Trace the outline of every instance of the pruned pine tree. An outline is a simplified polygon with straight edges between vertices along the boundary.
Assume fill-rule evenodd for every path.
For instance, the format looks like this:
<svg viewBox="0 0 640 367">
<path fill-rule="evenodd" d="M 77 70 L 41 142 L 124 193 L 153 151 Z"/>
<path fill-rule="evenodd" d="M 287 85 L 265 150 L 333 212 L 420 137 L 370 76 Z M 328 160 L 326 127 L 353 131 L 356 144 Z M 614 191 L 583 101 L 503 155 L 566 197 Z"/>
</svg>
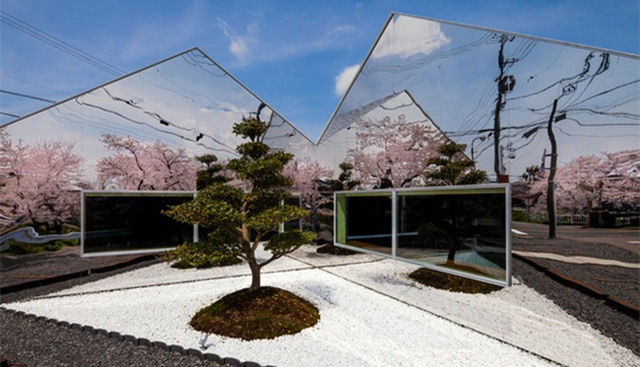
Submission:
<svg viewBox="0 0 640 367">
<path fill-rule="evenodd" d="M 470 223 L 486 214 L 490 209 L 484 200 L 473 198 L 462 200 L 452 197 L 439 211 L 426 214 L 429 218 L 423 222 L 429 223 L 418 231 L 424 234 L 444 238 L 449 244 L 447 259 L 447 264 L 453 265 L 457 251 L 462 245 L 464 238 L 475 235 L 479 228 L 474 226 L 469 226 Z M 487 172 L 474 169 L 474 162 L 464 155 L 465 145 L 458 144 L 450 141 L 439 146 L 438 150 L 440 157 L 428 159 L 428 163 L 432 169 L 424 174 L 428 185 L 435 186 L 479 184 L 487 181 Z"/>
<path fill-rule="evenodd" d="M 229 161 L 227 168 L 235 173 L 236 178 L 242 181 L 241 186 L 231 183 L 215 182 L 199 192 L 195 200 L 173 207 L 166 211 L 167 215 L 181 222 L 215 229 L 209 238 L 225 246 L 239 257 L 247 261 L 252 273 L 252 282 L 249 290 L 254 291 L 261 287 L 261 268 L 293 251 L 314 238 L 314 233 L 296 230 L 275 234 L 268 241 L 264 241 L 266 236 L 276 230 L 281 223 L 303 218 L 308 216 L 308 212 L 296 206 L 281 204 L 289 195 L 290 180 L 282 174 L 285 165 L 292 159 L 294 155 L 278 150 L 273 150 L 263 142 L 268 125 L 256 117 L 243 119 L 233 127 L 234 134 L 250 140 L 235 148 L 241 157 Z M 264 242 L 264 249 L 272 254 L 269 258 L 262 262 L 257 261 L 256 252 L 260 242 Z"/>
</svg>

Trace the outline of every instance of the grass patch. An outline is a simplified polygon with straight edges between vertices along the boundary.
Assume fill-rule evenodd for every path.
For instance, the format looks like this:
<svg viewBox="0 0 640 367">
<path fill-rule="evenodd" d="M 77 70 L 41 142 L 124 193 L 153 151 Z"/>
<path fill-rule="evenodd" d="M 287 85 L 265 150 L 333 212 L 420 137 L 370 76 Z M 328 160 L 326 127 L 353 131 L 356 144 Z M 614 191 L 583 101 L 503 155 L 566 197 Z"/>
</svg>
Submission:
<svg viewBox="0 0 640 367">
<path fill-rule="evenodd" d="M 477 281 L 460 277 L 445 273 L 424 268 L 420 268 L 409 274 L 409 277 L 424 285 L 434 287 L 434 288 L 448 290 L 453 292 L 472 293 L 470 294 L 480 293 L 485 294 L 500 290 L 502 288 L 498 286 Z"/>
<path fill-rule="evenodd" d="M 191 320 L 190 324 L 195 330 L 244 340 L 271 339 L 283 335 L 294 334 L 306 328 L 314 326 L 319 320 L 319 310 L 314 305 L 300 297 L 288 291 L 272 287 L 262 287 L 252 292 L 245 289 L 227 295 L 209 306 L 198 311 Z"/>
</svg>

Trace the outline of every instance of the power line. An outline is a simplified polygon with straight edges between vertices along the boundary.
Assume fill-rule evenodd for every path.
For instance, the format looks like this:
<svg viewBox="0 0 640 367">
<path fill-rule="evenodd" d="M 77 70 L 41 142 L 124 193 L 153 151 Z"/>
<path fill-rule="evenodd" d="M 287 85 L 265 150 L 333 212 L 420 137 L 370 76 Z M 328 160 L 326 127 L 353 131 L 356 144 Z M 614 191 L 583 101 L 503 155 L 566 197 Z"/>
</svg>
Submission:
<svg viewBox="0 0 640 367">
<path fill-rule="evenodd" d="M 9 91 L 1 89 L 0 88 L 0 93 L 3 93 L 12 95 L 36 100 L 51 103 L 56 103 L 56 101 L 51 100 L 44 98 L 34 96 L 16 92 Z"/>
<path fill-rule="evenodd" d="M 19 19 L 0 9 L 0 21 L 41 41 L 64 52 L 104 71 L 113 75 L 118 76 L 125 75 L 124 71 L 83 51 Z"/>
<path fill-rule="evenodd" d="M 13 114 L 0 111 L 0 115 L 8 116 L 10 117 L 19 118 L 20 116 Z"/>
</svg>

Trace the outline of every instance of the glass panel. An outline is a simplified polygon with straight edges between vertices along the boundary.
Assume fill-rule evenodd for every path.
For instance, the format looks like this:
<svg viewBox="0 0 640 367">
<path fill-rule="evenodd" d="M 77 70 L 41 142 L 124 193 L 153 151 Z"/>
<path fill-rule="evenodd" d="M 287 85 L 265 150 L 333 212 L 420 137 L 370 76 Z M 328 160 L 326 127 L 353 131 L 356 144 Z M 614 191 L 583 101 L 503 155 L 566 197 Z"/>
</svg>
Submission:
<svg viewBox="0 0 640 367">
<path fill-rule="evenodd" d="M 446 191 L 441 192 L 435 191 L 406 194 L 402 192 L 398 192 L 398 211 L 397 258 L 430 265 L 476 276 L 502 281 L 506 280 L 506 240 L 505 193 L 495 193 L 469 190 L 458 192 Z"/>
<path fill-rule="evenodd" d="M 344 196 L 344 199 L 339 197 L 338 202 L 347 209 L 337 208 L 340 212 L 337 227 L 339 243 L 369 251 L 375 252 L 387 255 L 392 255 L 392 203 L 390 193 L 385 195 L 369 196 Z M 340 241 L 344 239 L 344 243 Z"/>
<path fill-rule="evenodd" d="M 83 240 L 83 255 L 90 255 L 116 253 L 136 253 L 165 250 L 187 242 L 193 242 L 194 226 L 181 224 L 163 215 L 161 211 L 193 199 L 193 193 L 162 193 L 146 192 L 106 193 L 85 193 L 84 197 Z"/>
</svg>

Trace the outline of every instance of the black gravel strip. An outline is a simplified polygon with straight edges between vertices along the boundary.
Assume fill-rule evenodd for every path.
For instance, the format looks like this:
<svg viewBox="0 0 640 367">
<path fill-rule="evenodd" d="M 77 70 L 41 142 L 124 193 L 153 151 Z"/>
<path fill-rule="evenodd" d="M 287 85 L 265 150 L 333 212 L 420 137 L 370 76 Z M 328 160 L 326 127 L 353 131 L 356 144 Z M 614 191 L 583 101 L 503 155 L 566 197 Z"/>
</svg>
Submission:
<svg viewBox="0 0 640 367">
<path fill-rule="evenodd" d="M 61 251 L 55 252 L 44 252 L 35 254 L 21 255 L 2 254 L 0 257 L 0 287 L 4 287 L 48 277 L 85 271 L 105 267 L 134 259 L 139 256 L 124 255 L 118 256 L 110 256 L 80 257 L 80 247 L 65 247 Z"/>
<path fill-rule="evenodd" d="M 571 264 L 547 259 L 535 258 L 534 260 L 539 264 L 545 267 L 552 269 L 603 291 L 607 294 L 621 299 L 635 305 L 640 305 L 640 269 L 633 269 L 610 266 Z"/>
<path fill-rule="evenodd" d="M 536 263 L 559 272 L 576 280 L 603 291 L 607 294 L 640 307 L 640 269 L 633 269 L 615 266 L 607 266 L 588 264 L 573 264 L 554 260 L 539 258 L 532 258 Z M 632 252 L 606 244 L 594 244 L 564 239 L 540 239 L 513 237 L 513 250 L 553 253 L 568 256 L 586 256 L 601 259 L 615 260 L 636 264 L 640 262 L 640 257 Z"/>
<path fill-rule="evenodd" d="M 52 367 L 61 366 L 69 367 L 106 366 L 131 366 L 135 367 L 170 366 L 211 366 L 234 367 L 230 364 L 220 364 L 213 361 L 204 360 L 194 355 L 186 355 L 152 346 L 136 345 L 130 341 L 121 341 L 103 334 L 84 330 L 77 327 L 63 326 L 47 320 L 21 315 L 0 308 L 0 345 L 2 349 L 0 354 L 6 358 L 13 364 L 24 364 L 31 367 L 42 366 Z"/>
<path fill-rule="evenodd" d="M 596 299 L 579 291 L 565 286 L 553 280 L 531 266 L 520 260 L 513 258 L 513 272 L 515 277 L 531 288 L 551 300 L 568 313 L 580 321 L 587 323 L 604 335 L 611 338 L 619 344 L 633 351 L 636 355 L 640 356 L 640 321 L 614 309 L 601 300 Z"/>
<path fill-rule="evenodd" d="M 151 260 L 131 265 L 123 268 L 101 273 L 93 273 L 86 277 L 76 278 L 48 285 L 27 289 L 17 292 L 5 294 L 0 294 L 0 304 L 6 303 L 10 303 L 45 295 L 56 292 L 76 286 L 92 282 L 118 274 L 156 264 L 161 261 L 157 260 Z M 51 261 L 49 264 L 49 269 L 53 272 L 56 265 L 56 261 Z"/>
</svg>

